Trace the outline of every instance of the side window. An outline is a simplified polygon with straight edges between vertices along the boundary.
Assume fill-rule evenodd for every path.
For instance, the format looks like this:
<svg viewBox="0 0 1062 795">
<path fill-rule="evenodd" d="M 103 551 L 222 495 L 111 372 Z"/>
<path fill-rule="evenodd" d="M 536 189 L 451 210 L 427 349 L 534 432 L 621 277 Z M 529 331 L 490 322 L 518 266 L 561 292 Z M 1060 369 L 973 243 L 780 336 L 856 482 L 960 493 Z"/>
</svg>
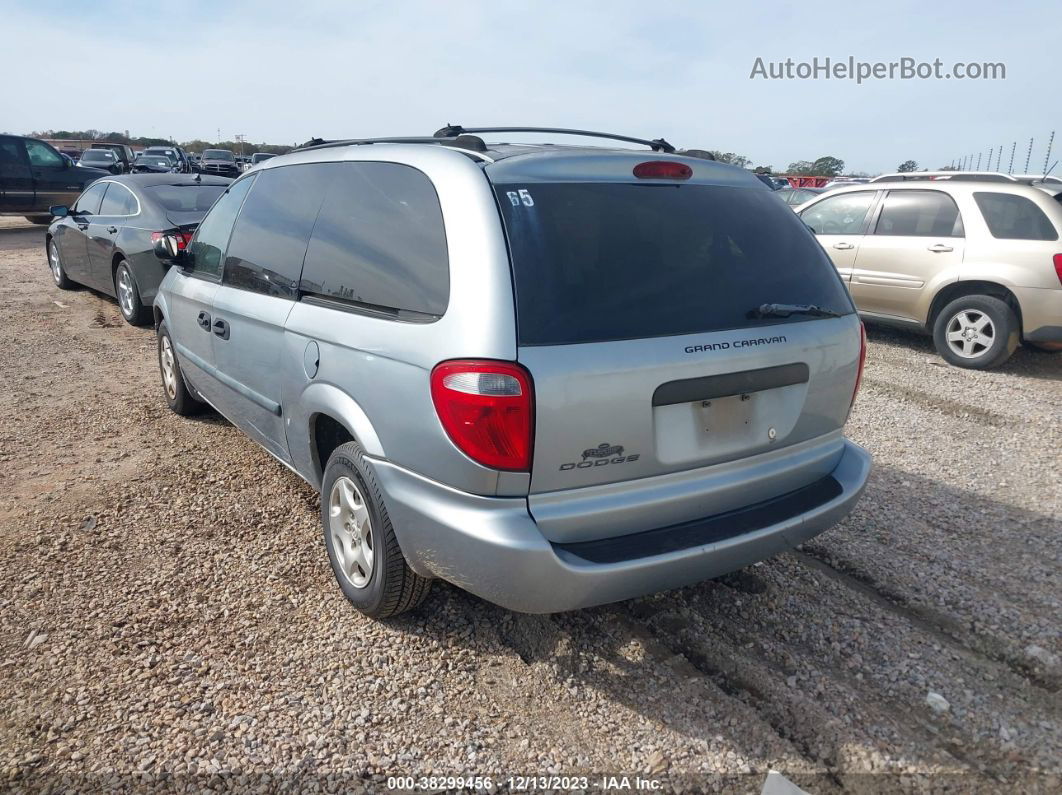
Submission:
<svg viewBox="0 0 1062 795">
<path fill-rule="evenodd" d="M 66 164 L 62 157 L 54 150 L 49 146 L 39 141 L 31 139 L 25 139 L 27 153 L 32 166 L 37 167 L 64 168 Z"/>
<path fill-rule="evenodd" d="M 130 216 L 136 214 L 138 210 L 138 204 L 134 195 L 125 187 L 117 183 L 108 183 L 109 186 L 103 198 L 99 211 L 99 215 L 110 216 Z"/>
<path fill-rule="evenodd" d="M 992 192 L 974 192 L 974 198 L 993 237 L 1000 239 L 1014 239 L 1052 241 L 1058 239 L 1058 233 L 1042 210 L 1032 201 L 1026 197 L 1018 195 Z"/>
<path fill-rule="evenodd" d="M 449 274 L 447 246 L 441 209 L 436 191 L 428 178 L 417 169 L 396 163 L 339 163 L 307 248 L 301 286 L 304 292 L 345 301 L 390 314 L 407 311 L 422 320 L 443 315 L 449 299 Z"/>
<path fill-rule="evenodd" d="M 810 207 L 801 214 L 803 220 L 817 235 L 829 235 L 833 234 L 854 235 L 862 234 L 864 222 L 874 200 L 875 191 L 859 191 L 827 198 Z"/>
<path fill-rule="evenodd" d="M 24 170 L 25 166 L 21 144 L 17 139 L 0 137 L 0 169 L 4 169 L 3 174 L 15 174 L 18 169 Z"/>
<path fill-rule="evenodd" d="M 109 183 L 103 182 L 97 182 L 84 191 L 77 200 L 74 206 L 73 214 L 84 215 L 95 215 L 99 214 L 102 199 Z"/>
<path fill-rule="evenodd" d="M 273 296 L 294 299 L 298 297 L 298 286 L 307 244 L 330 179 L 335 170 L 335 164 L 322 163 L 287 166 L 261 172 L 246 199 L 235 225 L 226 253 L 223 282 L 231 286 Z"/>
<path fill-rule="evenodd" d="M 200 224 L 191 243 L 190 250 L 194 272 L 220 277 L 222 263 L 221 259 L 242 203 L 254 180 L 254 176 L 234 183 L 216 202 Z"/>
<path fill-rule="evenodd" d="M 958 208 L 950 196 L 940 191 L 911 190 L 907 191 L 890 191 L 886 197 L 874 231 L 875 235 L 933 237 L 962 237 L 964 232 Z"/>
</svg>

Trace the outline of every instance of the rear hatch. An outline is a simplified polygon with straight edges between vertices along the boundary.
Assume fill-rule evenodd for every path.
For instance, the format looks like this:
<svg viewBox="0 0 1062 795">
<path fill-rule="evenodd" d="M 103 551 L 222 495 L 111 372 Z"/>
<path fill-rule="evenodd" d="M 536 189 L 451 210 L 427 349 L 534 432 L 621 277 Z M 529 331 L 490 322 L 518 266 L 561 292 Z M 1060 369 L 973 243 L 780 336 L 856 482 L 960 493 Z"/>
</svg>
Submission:
<svg viewBox="0 0 1062 795">
<path fill-rule="evenodd" d="M 605 501 L 617 492 L 613 485 L 707 468 L 778 451 L 833 434 L 836 445 L 850 406 L 859 361 L 859 323 L 846 290 L 819 244 L 789 208 L 746 172 L 705 161 L 689 161 L 694 176 L 679 181 L 633 178 L 633 166 L 648 159 L 634 155 L 584 156 L 563 168 L 489 167 L 510 246 L 518 322 L 518 359 L 532 375 L 536 403 L 534 452 L 529 502 L 533 514 L 542 505 L 556 506 L 557 493 L 572 489 L 572 498 L 592 510 L 596 493 Z M 821 466 L 809 468 L 805 477 L 778 477 L 778 494 L 798 488 L 824 475 Z M 764 304 L 814 306 L 836 317 L 758 311 Z M 772 497 L 761 483 L 756 498 Z"/>
</svg>

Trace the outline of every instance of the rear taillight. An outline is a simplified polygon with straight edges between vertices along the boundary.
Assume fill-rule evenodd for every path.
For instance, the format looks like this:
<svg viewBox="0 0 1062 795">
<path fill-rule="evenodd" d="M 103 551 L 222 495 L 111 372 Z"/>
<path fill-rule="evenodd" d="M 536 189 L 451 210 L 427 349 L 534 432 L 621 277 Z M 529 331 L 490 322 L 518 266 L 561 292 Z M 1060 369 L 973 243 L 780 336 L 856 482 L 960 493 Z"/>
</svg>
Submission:
<svg viewBox="0 0 1062 795">
<path fill-rule="evenodd" d="M 176 239 L 178 252 L 186 249 L 190 242 L 192 237 L 193 232 L 181 231 L 168 233 L 164 232 L 151 232 L 151 239 L 152 243 L 162 239 L 166 234 L 170 234 Z"/>
<path fill-rule="evenodd" d="M 516 363 L 484 360 L 454 360 L 441 363 L 432 370 L 430 381 L 431 395 L 435 409 L 443 427 L 454 444 L 468 457 L 488 468 L 512 471 L 530 471 L 532 449 L 534 404 L 532 383 L 528 372 Z"/>
<path fill-rule="evenodd" d="M 860 322 L 860 348 L 857 375 L 849 409 L 853 406 L 861 386 L 865 365 L 867 353 L 867 341 L 864 323 Z"/>
<path fill-rule="evenodd" d="M 691 178 L 693 174 L 692 168 L 688 165 L 683 163 L 670 161 L 648 161 L 636 165 L 633 170 L 633 175 L 640 179 L 656 179 L 687 180 Z"/>
<path fill-rule="evenodd" d="M 1062 253 L 1053 255 L 1053 263 L 1057 278 L 1059 279 L 1060 284 L 1062 284 Z"/>
</svg>

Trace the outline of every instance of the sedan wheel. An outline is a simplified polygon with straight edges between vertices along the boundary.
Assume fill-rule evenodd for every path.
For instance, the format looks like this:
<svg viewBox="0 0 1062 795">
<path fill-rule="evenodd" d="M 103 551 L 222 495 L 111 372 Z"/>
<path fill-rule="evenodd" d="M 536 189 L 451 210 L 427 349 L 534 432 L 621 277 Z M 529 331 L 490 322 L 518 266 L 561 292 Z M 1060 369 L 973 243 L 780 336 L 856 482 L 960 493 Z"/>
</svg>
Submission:
<svg viewBox="0 0 1062 795">
<path fill-rule="evenodd" d="M 53 279 L 57 287 L 61 289 L 71 289 L 74 283 L 67 277 L 61 261 L 58 247 L 54 240 L 49 240 L 47 249 L 49 266 Z"/>
<path fill-rule="evenodd" d="M 132 325 L 144 325 L 147 321 L 148 309 L 142 306 L 139 290 L 134 277 L 127 263 L 123 260 L 118 266 L 115 272 L 115 293 L 124 319 Z"/>
</svg>

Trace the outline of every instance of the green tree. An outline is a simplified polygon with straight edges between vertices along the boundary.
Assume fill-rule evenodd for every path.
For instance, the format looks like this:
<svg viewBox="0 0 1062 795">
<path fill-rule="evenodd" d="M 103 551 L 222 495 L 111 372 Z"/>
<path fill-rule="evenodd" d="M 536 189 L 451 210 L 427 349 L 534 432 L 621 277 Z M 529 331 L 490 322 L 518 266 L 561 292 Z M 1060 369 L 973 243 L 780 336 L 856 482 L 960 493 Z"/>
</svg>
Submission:
<svg viewBox="0 0 1062 795">
<path fill-rule="evenodd" d="M 751 162 L 747 157 L 736 154 L 732 152 L 720 152 L 715 150 L 711 150 L 714 157 L 719 162 L 735 165 L 742 168 L 746 168 Z"/>
<path fill-rule="evenodd" d="M 801 160 L 790 163 L 786 170 L 787 174 L 802 176 L 811 175 L 814 165 L 811 161 Z"/>
<path fill-rule="evenodd" d="M 897 172 L 902 173 L 906 173 L 913 172 L 918 170 L 918 165 L 916 161 L 912 160 L 907 160 L 898 165 Z"/>
<path fill-rule="evenodd" d="M 762 165 L 754 168 L 753 172 L 757 174 L 764 174 L 769 175 L 773 174 L 773 170 L 772 166 L 768 165 L 764 166 Z"/>
<path fill-rule="evenodd" d="M 843 173 L 845 164 L 843 160 L 830 156 L 823 156 L 814 161 L 811 174 L 815 176 L 828 176 L 832 177 L 837 176 Z"/>
</svg>

